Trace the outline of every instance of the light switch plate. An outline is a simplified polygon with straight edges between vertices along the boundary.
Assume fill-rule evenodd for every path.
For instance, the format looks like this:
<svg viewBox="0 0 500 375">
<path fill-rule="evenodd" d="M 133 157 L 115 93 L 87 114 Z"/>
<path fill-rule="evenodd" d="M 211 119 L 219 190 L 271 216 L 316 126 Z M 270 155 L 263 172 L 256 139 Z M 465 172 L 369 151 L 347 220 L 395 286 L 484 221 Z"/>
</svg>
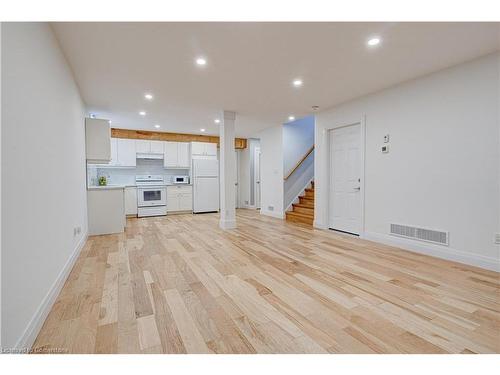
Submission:
<svg viewBox="0 0 500 375">
<path fill-rule="evenodd" d="M 388 153 L 389 151 L 389 145 L 383 145 L 381 148 L 382 153 Z"/>
<path fill-rule="evenodd" d="M 496 233 L 495 238 L 495 244 L 500 244 L 500 233 Z"/>
</svg>

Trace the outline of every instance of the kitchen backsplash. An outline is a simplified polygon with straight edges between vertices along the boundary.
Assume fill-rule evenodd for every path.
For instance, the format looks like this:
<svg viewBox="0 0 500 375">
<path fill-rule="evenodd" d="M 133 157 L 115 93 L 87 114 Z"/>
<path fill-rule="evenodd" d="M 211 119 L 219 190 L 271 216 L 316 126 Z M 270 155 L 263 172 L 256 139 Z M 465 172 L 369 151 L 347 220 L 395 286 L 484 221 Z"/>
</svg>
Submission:
<svg viewBox="0 0 500 375">
<path fill-rule="evenodd" d="M 137 159 L 137 164 L 136 168 L 101 168 L 98 166 L 88 166 L 88 171 L 89 185 L 97 185 L 97 179 L 102 176 L 106 176 L 108 180 L 108 185 L 116 184 L 120 185 L 125 184 L 135 184 L 135 179 L 136 175 L 163 175 L 165 182 L 171 182 L 174 175 L 190 175 L 190 169 L 165 169 L 163 165 L 163 160 L 157 160 Z"/>
</svg>

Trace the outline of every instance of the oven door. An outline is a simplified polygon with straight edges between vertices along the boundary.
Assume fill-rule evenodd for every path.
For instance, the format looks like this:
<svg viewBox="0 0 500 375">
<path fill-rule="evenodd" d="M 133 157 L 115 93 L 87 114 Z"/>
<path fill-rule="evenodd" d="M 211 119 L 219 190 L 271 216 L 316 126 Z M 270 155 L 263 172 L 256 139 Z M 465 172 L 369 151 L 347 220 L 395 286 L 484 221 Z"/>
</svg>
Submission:
<svg viewBox="0 0 500 375">
<path fill-rule="evenodd" d="M 138 207 L 164 206 L 166 205 L 166 191 L 165 187 L 149 187 L 147 188 L 138 188 Z"/>
</svg>

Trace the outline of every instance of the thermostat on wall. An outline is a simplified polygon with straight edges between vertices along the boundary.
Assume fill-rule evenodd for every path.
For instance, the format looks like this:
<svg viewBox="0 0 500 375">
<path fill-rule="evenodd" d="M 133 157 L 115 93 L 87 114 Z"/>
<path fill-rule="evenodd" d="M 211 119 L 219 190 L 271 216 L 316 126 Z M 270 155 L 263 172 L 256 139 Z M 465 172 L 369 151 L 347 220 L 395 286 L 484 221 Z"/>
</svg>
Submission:
<svg viewBox="0 0 500 375">
<path fill-rule="evenodd" d="M 382 153 L 388 153 L 389 151 L 389 145 L 383 145 L 381 149 L 382 151 Z"/>
</svg>

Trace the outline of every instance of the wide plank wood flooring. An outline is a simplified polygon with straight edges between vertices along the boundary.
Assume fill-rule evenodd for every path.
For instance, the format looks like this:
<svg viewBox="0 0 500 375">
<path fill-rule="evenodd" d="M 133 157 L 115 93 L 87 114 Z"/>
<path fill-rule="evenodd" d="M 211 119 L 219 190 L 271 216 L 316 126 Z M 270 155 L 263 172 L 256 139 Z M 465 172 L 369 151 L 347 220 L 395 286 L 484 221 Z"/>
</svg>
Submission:
<svg viewBox="0 0 500 375">
<path fill-rule="evenodd" d="M 178 215 L 154 218 L 128 219 L 125 234 L 90 237 L 34 344 L 33 349 L 74 353 L 500 353 L 500 285 L 498 273 L 425 256 L 335 233 L 259 215 L 255 210 L 237 210 L 238 229 L 223 231 L 218 228 L 218 214 Z"/>
</svg>

